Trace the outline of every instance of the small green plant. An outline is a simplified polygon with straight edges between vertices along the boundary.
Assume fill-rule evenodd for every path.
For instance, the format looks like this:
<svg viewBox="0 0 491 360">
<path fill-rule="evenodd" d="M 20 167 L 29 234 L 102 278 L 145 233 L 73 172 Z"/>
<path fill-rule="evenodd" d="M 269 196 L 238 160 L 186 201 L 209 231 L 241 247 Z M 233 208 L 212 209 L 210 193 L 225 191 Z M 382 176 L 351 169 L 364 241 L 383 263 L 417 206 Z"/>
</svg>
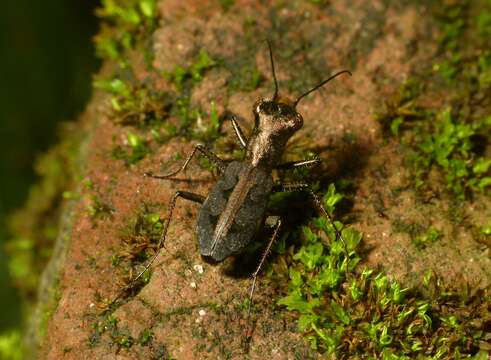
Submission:
<svg viewBox="0 0 491 360">
<path fill-rule="evenodd" d="M 433 227 L 430 227 L 425 233 L 421 235 L 414 238 L 413 241 L 414 244 L 417 248 L 422 249 L 435 242 L 442 236 L 441 232 Z"/>
<path fill-rule="evenodd" d="M 481 229 L 482 234 L 486 235 L 487 236 L 491 236 L 491 218 L 486 225 L 484 225 Z"/>
<path fill-rule="evenodd" d="M 416 186 L 421 188 L 425 183 L 425 179 L 432 166 L 438 167 L 445 175 L 448 188 L 459 198 L 463 199 L 469 190 L 484 192 L 491 184 L 491 177 L 489 173 L 491 163 L 491 159 L 480 156 L 474 152 L 474 140 L 480 131 L 491 127 L 491 116 L 469 124 L 463 122 L 452 115 L 451 109 L 447 108 L 441 112 L 431 124 L 424 124 L 416 130 L 418 134 L 414 140 L 417 147 L 415 153 L 411 159 L 416 173 Z"/>
<path fill-rule="evenodd" d="M 461 69 L 461 39 L 464 33 L 466 25 L 465 14 L 469 7 L 469 2 L 467 0 L 445 3 L 438 17 L 440 21 L 441 32 L 439 41 L 441 49 L 443 53 L 443 59 L 438 63 L 434 64 L 433 70 L 441 75 L 442 78 L 448 83 L 454 82 Z"/>
<path fill-rule="evenodd" d="M 119 319 L 111 314 L 107 314 L 97 321 L 92 324 L 93 332 L 89 336 L 88 341 L 88 345 L 92 347 L 96 346 L 100 341 L 102 337 L 106 334 L 110 339 L 112 343 L 118 347 L 118 349 L 128 349 L 136 343 L 135 339 L 129 335 L 127 329 L 119 327 Z"/>
<path fill-rule="evenodd" d="M 127 165 L 132 165 L 143 159 L 146 155 L 150 153 L 150 149 L 147 143 L 143 138 L 138 135 L 134 133 L 129 132 L 127 136 L 127 144 L 124 146 L 118 146 L 113 149 L 112 155 L 115 159 L 119 160 L 123 160 Z"/>
<path fill-rule="evenodd" d="M 255 65 L 251 65 L 250 63 L 246 63 L 239 67 L 239 69 L 234 71 L 234 75 L 229 79 L 229 88 L 240 91 L 252 91 L 256 89 L 262 84 L 263 78 L 259 70 Z"/>
<path fill-rule="evenodd" d="M 489 40 L 486 34 L 491 30 L 488 20 L 491 16 L 491 4 L 487 1 L 464 1 L 444 1 L 442 6 L 434 10 L 440 30 L 440 54 L 433 68 L 447 86 L 451 84 L 445 97 L 447 106 L 439 109 L 419 107 L 421 91 L 425 86 L 436 86 L 429 83 L 426 77 L 412 79 L 411 83 L 420 83 L 419 90 L 407 92 L 411 87 L 405 85 L 393 100 L 388 99 L 384 110 L 379 117 L 387 133 L 400 137 L 407 150 L 406 158 L 409 162 L 415 187 L 423 192 L 427 190 L 435 191 L 437 187 L 431 186 L 430 173 L 435 172 L 443 174 L 448 189 L 459 201 L 468 198 L 479 192 L 488 192 L 491 183 L 490 160 L 483 149 L 488 143 L 491 118 L 485 105 L 468 105 L 480 103 L 475 99 L 486 98 L 491 82 L 491 58 L 487 44 Z M 470 14 L 478 14 L 474 19 Z"/>
<path fill-rule="evenodd" d="M 101 200 L 100 196 L 96 195 L 92 195 L 90 203 L 87 206 L 87 211 L 89 215 L 92 219 L 103 218 L 111 217 L 114 210 L 109 204 L 107 204 Z"/>
<path fill-rule="evenodd" d="M 212 141 L 216 139 L 220 136 L 220 127 L 221 123 L 219 115 L 217 111 L 215 103 L 212 101 L 210 105 L 210 114 L 202 114 L 199 110 L 197 113 L 196 128 L 195 135 L 202 140 L 208 142 Z"/>
<path fill-rule="evenodd" d="M 144 329 L 141 333 L 138 340 L 138 343 L 143 346 L 150 344 L 154 336 L 154 333 L 149 329 Z"/>
<path fill-rule="evenodd" d="M 99 57 L 118 61 L 121 67 L 126 68 L 128 64 L 123 55 L 125 51 L 132 49 L 139 38 L 152 31 L 156 24 L 157 11 L 155 0 L 133 0 L 125 2 L 114 0 L 102 0 L 102 7 L 97 10 L 97 15 L 106 21 L 102 23 L 101 29 L 99 33 L 95 38 L 96 48 L 96 52 Z"/>
<path fill-rule="evenodd" d="M 143 128 L 149 128 L 157 131 L 163 125 L 165 120 L 168 116 L 168 109 L 171 105 L 171 96 L 163 92 L 151 91 L 150 88 L 142 84 L 134 85 L 129 82 L 125 82 L 116 76 L 108 79 L 99 79 L 94 82 L 94 87 L 101 89 L 111 94 L 111 105 L 114 112 L 114 121 L 123 125 L 131 125 Z"/>
<path fill-rule="evenodd" d="M 473 320 L 481 317 L 480 313 L 490 300 L 489 294 L 461 298 L 455 293 L 444 290 L 434 276 L 425 276 L 425 283 L 432 289 L 430 298 L 425 298 L 417 292 L 403 287 L 384 273 L 366 268 L 362 270 L 356 268 L 361 259 L 357 252 L 362 239 L 361 233 L 336 221 L 335 226 L 341 231 L 348 250 L 348 257 L 343 250 L 343 244 L 336 236 L 332 225 L 324 218 L 313 219 L 311 226 L 303 227 L 302 243 L 293 250 L 288 268 L 288 292 L 277 303 L 298 314 L 297 327 L 306 337 L 313 349 L 330 356 L 343 356 L 349 358 L 359 358 L 371 353 L 372 359 L 458 358 L 478 353 L 481 339 L 484 333 L 482 328 L 474 329 Z M 323 199 L 325 207 L 332 213 L 342 197 L 332 184 Z M 435 238 L 434 231 L 430 228 L 428 236 Z"/>
<path fill-rule="evenodd" d="M 164 76 L 172 82 L 180 91 L 184 88 L 188 80 L 190 80 L 194 83 L 197 83 L 201 81 L 205 72 L 213 67 L 217 64 L 215 60 L 209 55 L 209 53 L 202 49 L 196 58 L 191 65 L 187 68 L 181 66 L 177 66 L 172 72 L 164 73 Z"/>
</svg>

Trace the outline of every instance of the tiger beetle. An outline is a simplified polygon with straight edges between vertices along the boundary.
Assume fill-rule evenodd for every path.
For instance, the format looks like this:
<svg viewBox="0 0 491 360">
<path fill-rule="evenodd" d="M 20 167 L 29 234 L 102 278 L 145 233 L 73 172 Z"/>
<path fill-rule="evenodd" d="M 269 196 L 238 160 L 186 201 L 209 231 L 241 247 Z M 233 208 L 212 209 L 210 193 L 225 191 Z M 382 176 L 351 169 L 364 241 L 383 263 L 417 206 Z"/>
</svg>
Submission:
<svg viewBox="0 0 491 360">
<path fill-rule="evenodd" d="M 309 194 L 318 209 L 332 224 L 336 237 L 341 240 L 348 258 L 347 247 L 331 216 L 308 184 L 300 183 L 273 183 L 272 172 L 277 169 L 286 170 L 312 166 L 320 162 L 319 158 L 295 162 L 280 163 L 288 140 L 303 126 L 303 117 L 295 110 L 300 100 L 338 76 L 345 73 L 351 75 L 350 71 L 344 70 L 334 74 L 298 97 L 294 102 L 279 95 L 271 46 L 268 42 L 270 60 L 275 89 L 272 98 L 259 99 L 253 106 L 254 126 L 250 139 L 245 136 L 235 117 L 230 119 L 239 143 L 245 151 L 244 160 L 227 162 L 221 159 L 203 145 L 197 144 L 180 169 L 164 175 L 156 175 L 148 171 L 145 176 L 156 179 L 170 179 L 186 169 L 192 158 L 198 151 L 217 167 L 220 177 L 207 196 L 185 191 L 177 191 L 170 201 L 168 215 L 155 253 L 143 270 L 133 280 L 126 289 L 136 282 L 152 265 L 164 243 L 177 199 L 181 198 L 201 204 L 197 221 L 197 231 L 201 256 L 206 260 L 213 263 L 221 262 L 230 256 L 239 253 L 249 245 L 266 217 L 267 205 L 270 194 L 277 192 L 303 191 Z M 252 283 L 249 294 L 249 316 L 258 275 L 275 241 L 278 237 L 283 220 L 278 217 L 272 235 L 252 276 Z"/>
</svg>

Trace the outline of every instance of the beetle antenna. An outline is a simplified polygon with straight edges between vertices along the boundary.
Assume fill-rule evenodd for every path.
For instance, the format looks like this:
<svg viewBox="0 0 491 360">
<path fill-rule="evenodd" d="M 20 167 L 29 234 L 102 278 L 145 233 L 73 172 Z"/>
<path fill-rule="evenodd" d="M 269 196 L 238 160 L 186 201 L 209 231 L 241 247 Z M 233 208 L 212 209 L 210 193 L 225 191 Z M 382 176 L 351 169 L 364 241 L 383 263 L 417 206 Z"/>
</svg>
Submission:
<svg viewBox="0 0 491 360">
<path fill-rule="evenodd" d="M 270 39 L 266 40 L 268 45 L 270 58 L 272 73 L 274 81 L 275 89 L 273 97 L 273 102 L 276 101 L 276 100 L 278 96 L 278 84 L 276 76 L 274 63 L 273 56 L 272 48 L 269 40 Z"/>
<path fill-rule="evenodd" d="M 294 107 L 296 107 L 300 100 L 312 92 L 320 88 L 327 83 L 338 76 L 344 73 L 346 73 L 352 76 L 352 74 L 351 72 L 347 70 L 343 70 L 333 75 L 320 83 L 301 95 L 296 99 L 294 103 Z"/>
</svg>

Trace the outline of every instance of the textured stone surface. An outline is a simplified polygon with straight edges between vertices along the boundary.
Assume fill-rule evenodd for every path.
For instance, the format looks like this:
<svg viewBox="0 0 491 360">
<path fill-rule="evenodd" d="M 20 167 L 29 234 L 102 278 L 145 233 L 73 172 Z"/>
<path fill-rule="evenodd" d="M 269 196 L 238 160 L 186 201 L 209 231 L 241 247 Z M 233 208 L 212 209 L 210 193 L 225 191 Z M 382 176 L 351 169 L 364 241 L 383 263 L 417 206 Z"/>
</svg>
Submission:
<svg viewBox="0 0 491 360">
<path fill-rule="evenodd" d="M 442 211 L 439 203 L 420 205 L 411 190 L 403 191 L 396 196 L 390 190 L 404 185 L 407 176 L 397 144 L 385 143 L 375 116 L 386 96 L 397 90 L 419 64 L 430 61 L 435 48 L 431 26 L 426 21 L 425 8 L 403 2 L 369 1 L 337 1 L 324 8 L 305 1 L 277 2 L 268 6 L 255 1 L 236 1 L 226 13 L 216 2 L 159 0 L 160 23 L 152 38 L 155 55 L 153 64 L 159 71 L 171 71 L 177 65 L 187 66 L 199 49 L 205 49 L 216 58 L 223 58 L 225 65 L 211 69 L 194 89 L 190 99 L 206 110 L 213 99 L 220 114 L 226 110 L 236 114 L 245 128 L 252 128 L 251 108 L 256 98 L 272 93 L 268 53 L 263 39 L 268 36 L 274 44 L 277 74 L 283 94 L 293 97 L 335 71 L 347 68 L 353 71 L 353 77 L 339 78 L 320 91 L 303 100 L 298 109 L 304 117 L 304 127 L 292 142 L 292 147 L 305 146 L 321 155 L 326 179 L 335 179 L 348 173 L 356 183 L 352 224 L 364 233 L 369 265 L 384 267 L 389 275 L 415 285 L 424 269 L 430 268 L 450 282 L 462 279 L 483 285 L 489 285 L 491 265 L 485 253 L 465 232 L 443 219 L 436 220 L 447 236 L 428 252 L 416 252 L 407 235 L 393 233 L 391 224 L 395 218 L 432 224 L 433 214 Z M 96 92 L 84 121 L 90 132 L 86 145 L 79 199 L 70 208 L 71 228 L 63 230 L 58 239 L 64 244 L 59 259 L 58 305 L 49 321 L 40 356 L 49 359 L 144 359 L 172 357 L 178 359 L 299 359 L 317 358 L 302 338 L 289 314 L 274 306 L 277 295 L 262 277 L 256 295 L 257 321 L 249 353 L 245 355 L 241 345 L 246 329 L 246 312 L 240 307 L 248 293 L 249 279 L 227 275 L 221 266 L 206 265 L 200 258 L 195 231 L 196 205 L 179 200 L 167 237 L 167 243 L 154 264 L 151 280 L 137 295 L 121 305 L 112 315 L 118 319 L 118 330 L 138 340 L 147 329 L 154 334 L 150 345 L 133 344 L 129 349 L 119 348 L 106 332 L 90 345 L 90 338 L 96 323 L 103 321 L 98 307 L 101 298 L 112 299 L 121 289 L 123 274 L 111 264 L 111 258 L 120 248 L 124 230 L 143 204 L 162 204 L 162 217 L 173 193 L 178 189 L 206 194 L 214 178 L 194 163 L 186 174 L 197 182 L 162 182 L 142 177 L 143 171 L 158 170 L 159 164 L 178 154 L 188 154 L 195 144 L 176 138 L 164 145 L 152 144 L 153 152 L 131 168 L 110 156 L 114 146 L 124 141 L 129 129 L 111 121 L 109 98 Z M 227 90 L 231 64 L 239 64 L 238 60 L 253 62 L 266 81 L 255 91 Z M 110 216 L 92 219 L 86 209 L 94 193 L 114 210 Z M 229 123 L 222 128 L 233 140 Z M 485 210 L 484 204 L 475 206 L 474 212 Z M 90 179 L 91 187 L 81 185 Z M 162 88 L 170 86 L 162 79 Z"/>
</svg>

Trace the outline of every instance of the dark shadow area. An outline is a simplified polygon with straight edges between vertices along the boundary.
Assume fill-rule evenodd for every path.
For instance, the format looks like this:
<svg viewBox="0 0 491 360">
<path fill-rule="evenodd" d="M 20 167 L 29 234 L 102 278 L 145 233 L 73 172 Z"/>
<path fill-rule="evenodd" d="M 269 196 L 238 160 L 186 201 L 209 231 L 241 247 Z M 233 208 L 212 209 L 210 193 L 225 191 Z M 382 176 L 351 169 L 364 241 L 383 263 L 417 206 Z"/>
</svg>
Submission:
<svg viewBox="0 0 491 360">
<path fill-rule="evenodd" d="M 356 177 L 365 166 L 369 157 L 373 151 L 356 143 L 340 139 L 340 142 L 327 148 L 316 148 L 310 150 L 324 158 L 329 151 L 329 164 L 323 163 L 310 169 L 308 177 L 300 181 L 310 184 L 317 184 L 324 192 L 330 184 L 341 178 L 348 179 Z M 288 235 L 286 247 L 291 245 L 291 239 L 297 236 L 289 236 L 299 229 L 300 225 L 305 225 L 314 217 L 321 216 L 310 196 L 307 192 L 292 192 L 288 193 L 275 194 L 268 207 L 269 214 L 281 217 L 283 221 L 280 237 L 284 234 Z M 249 278 L 256 269 L 274 229 L 264 226 L 256 235 L 254 242 L 242 253 L 224 262 L 223 271 L 226 275 L 236 278 Z M 353 182 L 347 182 L 340 190 L 347 196 L 338 204 L 334 217 L 341 220 L 344 215 L 350 213 L 353 203 L 351 196 L 356 190 Z M 273 251 L 269 255 L 267 261 L 274 262 L 274 257 L 279 255 Z M 299 182 L 300 179 L 292 179 L 284 178 L 283 181 Z M 347 226 L 351 219 L 342 219 Z M 370 249 L 364 249 L 367 253 Z"/>
<path fill-rule="evenodd" d="M 0 286 L 2 290 L 1 307 L 5 310 L 0 318 L 0 331 L 19 325 L 21 321 L 20 301 L 14 290 L 10 286 L 8 275 L 8 260 L 4 251 L 5 241 L 10 237 L 6 225 L 8 215 L 13 209 L 21 207 L 27 196 L 29 187 L 36 179 L 33 164 L 37 156 L 57 140 L 57 128 L 60 121 L 73 120 L 83 110 L 91 92 L 91 75 L 98 67 L 91 39 L 97 31 L 97 21 L 93 12 L 99 1 L 93 0 L 50 0 L 46 1 L 26 0 L 8 0 L 2 2 L 0 14 L 0 133 L 2 137 L 0 144 L 0 228 Z"/>
</svg>

